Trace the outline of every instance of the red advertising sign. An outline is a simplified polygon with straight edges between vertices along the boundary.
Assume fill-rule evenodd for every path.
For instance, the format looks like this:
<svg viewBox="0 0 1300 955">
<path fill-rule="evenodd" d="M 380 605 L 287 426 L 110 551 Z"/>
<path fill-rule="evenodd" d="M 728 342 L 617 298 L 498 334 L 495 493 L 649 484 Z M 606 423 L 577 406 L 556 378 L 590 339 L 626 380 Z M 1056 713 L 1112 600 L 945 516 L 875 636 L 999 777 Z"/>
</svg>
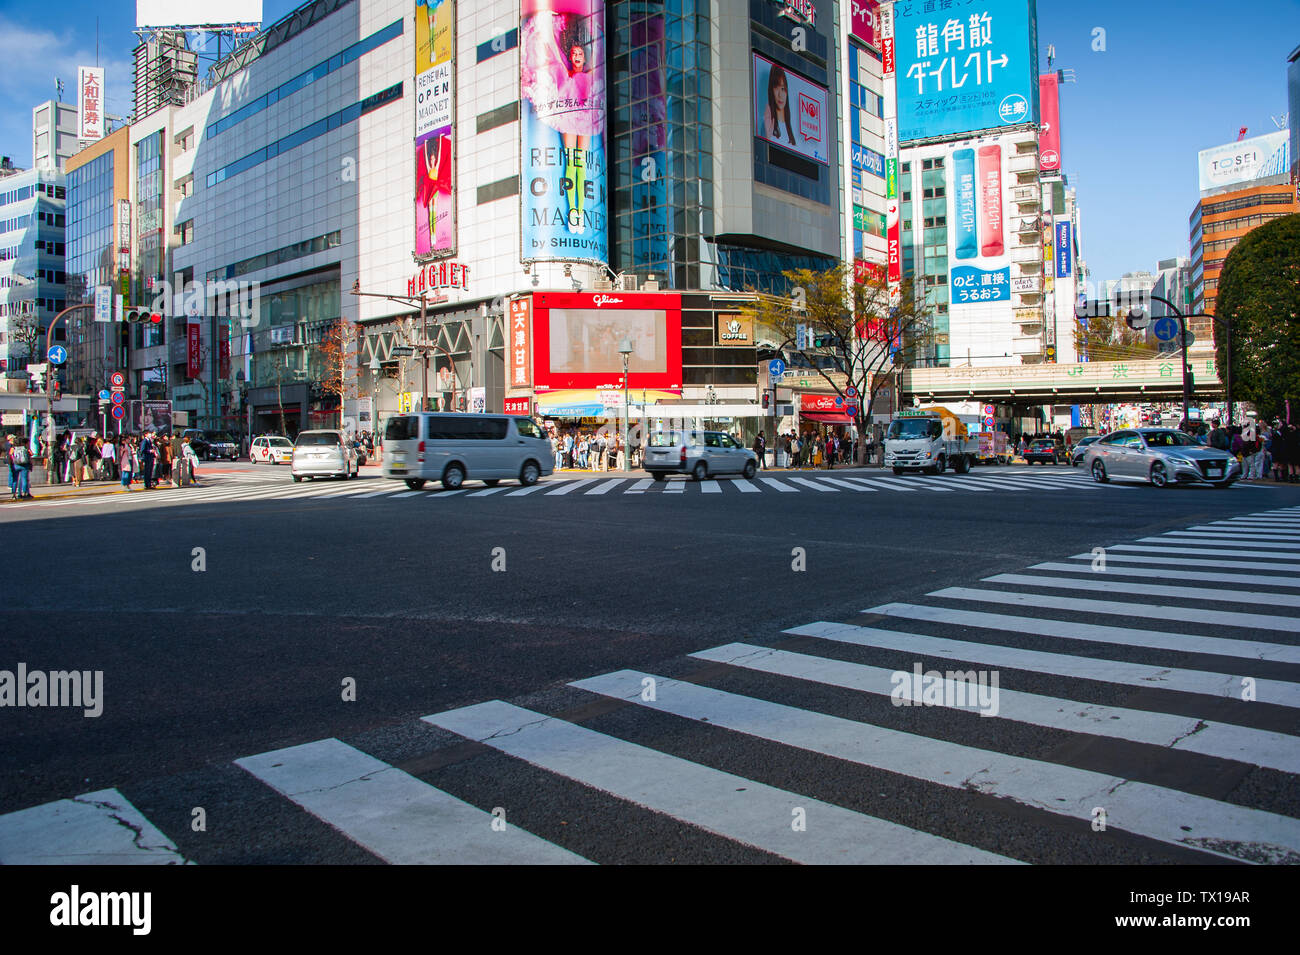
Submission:
<svg viewBox="0 0 1300 955">
<path fill-rule="evenodd" d="M 887 278 L 890 283 L 901 282 L 901 243 L 899 209 L 898 199 L 890 197 L 887 201 L 887 233 L 888 269 Z"/>
<path fill-rule="evenodd" d="M 875 0 L 850 0 L 851 8 L 851 32 L 854 37 L 870 45 L 874 45 L 877 26 L 876 20 L 878 13 L 879 3 Z"/>
<path fill-rule="evenodd" d="M 800 394 L 800 411 L 818 413 L 844 413 L 844 406 L 843 399 L 836 395 L 808 394 Z"/>
<path fill-rule="evenodd" d="M 1040 171 L 1055 171 L 1061 168 L 1060 150 L 1061 146 L 1059 126 L 1059 85 L 1057 73 L 1050 73 L 1039 77 L 1041 112 L 1041 128 L 1039 140 Z"/>
<path fill-rule="evenodd" d="M 531 298 L 521 298 L 510 301 L 508 315 L 507 344 L 509 375 L 508 388 L 528 387 L 532 384 L 530 343 L 531 307 Z M 522 413 L 527 414 L 526 408 Z"/>
<path fill-rule="evenodd" d="M 883 75 L 888 76 L 892 75 L 896 72 L 895 41 L 893 37 L 887 37 L 882 39 L 882 69 Z"/>
<path fill-rule="evenodd" d="M 470 266 L 461 263 L 444 260 L 444 261 L 430 263 L 419 270 L 415 276 L 408 279 L 408 296 L 415 296 L 425 292 L 430 292 L 445 288 L 469 289 Z"/>
<path fill-rule="evenodd" d="M 504 398 L 504 413 L 512 415 L 528 416 L 530 412 L 530 407 L 531 399 L 526 397 L 520 398 Z"/>
<path fill-rule="evenodd" d="M 223 323 L 219 328 L 218 334 L 219 338 L 219 365 L 218 374 L 220 378 L 229 378 L 231 366 L 231 349 L 229 335 L 229 328 Z"/>
<path fill-rule="evenodd" d="M 189 378 L 198 378 L 202 371 L 201 336 L 201 326 L 195 323 L 187 325 L 188 342 L 187 355 L 187 374 Z"/>
<path fill-rule="evenodd" d="M 881 264 L 855 258 L 854 266 L 855 272 L 855 282 L 859 283 L 878 282 L 884 282 L 887 278 L 887 268 Z"/>
<path fill-rule="evenodd" d="M 1003 235 L 1003 209 L 1001 159 L 1001 149 L 997 144 L 980 147 L 978 151 L 978 176 L 981 207 L 980 237 L 981 255 L 990 257 L 1003 255 L 1005 250 Z"/>
<path fill-rule="evenodd" d="M 532 341 L 534 389 L 539 390 L 622 388 L 624 356 L 620 350 L 629 341 L 632 350 L 627 354 L 628 388 L 635 390 L 646 389 L 673 390 L 682 388 L 681 297 L 675 293 L 642 292 L 552 293 L 536 293 L 532 298 Z"/>
</svg>

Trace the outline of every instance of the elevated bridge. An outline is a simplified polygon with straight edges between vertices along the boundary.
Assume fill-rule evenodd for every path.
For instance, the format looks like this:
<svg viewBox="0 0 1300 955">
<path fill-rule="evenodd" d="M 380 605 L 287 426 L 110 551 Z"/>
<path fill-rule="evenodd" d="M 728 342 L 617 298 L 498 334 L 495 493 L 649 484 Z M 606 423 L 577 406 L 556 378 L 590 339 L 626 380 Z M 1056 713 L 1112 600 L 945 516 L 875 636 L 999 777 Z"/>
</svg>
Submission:
<svg viewBox="0 0 1300 955">
<path fill-rule="evenodd" d="M 914 369 L 903 372 L 901 389 L 903 400 L 942 401 L 971 400 L 1027 404 L 1098 404 L 1151 401 L 1172 401 L 1182 399 L 1182 378 L 1178 355 L 1155 359 L 1123 361 L 1097 361 L 1073 364 L 1038 364 Z M 1213 352 L 1192 353 L 1190 359 L 1193 401 L 1224 397 L 1224 387 L 1217 372 Z"/>
</svg>

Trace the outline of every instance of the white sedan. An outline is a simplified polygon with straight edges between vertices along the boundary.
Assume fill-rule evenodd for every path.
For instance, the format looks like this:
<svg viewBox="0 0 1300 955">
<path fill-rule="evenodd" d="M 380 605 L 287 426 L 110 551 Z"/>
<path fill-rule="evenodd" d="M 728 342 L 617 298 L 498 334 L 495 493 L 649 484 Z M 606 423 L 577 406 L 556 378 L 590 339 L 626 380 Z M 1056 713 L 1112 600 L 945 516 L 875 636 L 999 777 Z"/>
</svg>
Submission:
<svg viewBox="0 0 1300 955">
<path fill-rule="evenodd" d="M 293 443 L 286 438 L 277 436 L 261 436 L 254 440 L 250 448 L 250 461 L 255 464 L 262 463 L 268 463 L 274 465 L 282 463 L 292 463 Z"/>
</svg>

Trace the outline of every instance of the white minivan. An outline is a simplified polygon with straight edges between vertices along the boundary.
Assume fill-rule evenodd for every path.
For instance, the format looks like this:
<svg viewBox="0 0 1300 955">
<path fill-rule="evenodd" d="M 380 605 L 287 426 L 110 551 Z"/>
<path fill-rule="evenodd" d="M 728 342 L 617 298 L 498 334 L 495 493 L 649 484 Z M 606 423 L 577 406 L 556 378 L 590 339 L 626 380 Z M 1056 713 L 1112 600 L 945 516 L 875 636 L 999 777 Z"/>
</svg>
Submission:
<svg viewBox="0 0 1300 955">
<path fill-rule="evenodd" d="M 466 479 L 482 480 L 489 487 L 495 486 L 503 479 L 518 479 L 522 485 L 531 485 L 554 471 L 554 449 L 541 428 L 529 417 L 494 414 L 435 413 L 397 414 L 386 421 L 383 445 L 383 473 L 385 477 L 402 480 L 413 490 L 421 489 L 428 480 L 439 480 L 447 490 L 459 489 Z"/>
</svg>

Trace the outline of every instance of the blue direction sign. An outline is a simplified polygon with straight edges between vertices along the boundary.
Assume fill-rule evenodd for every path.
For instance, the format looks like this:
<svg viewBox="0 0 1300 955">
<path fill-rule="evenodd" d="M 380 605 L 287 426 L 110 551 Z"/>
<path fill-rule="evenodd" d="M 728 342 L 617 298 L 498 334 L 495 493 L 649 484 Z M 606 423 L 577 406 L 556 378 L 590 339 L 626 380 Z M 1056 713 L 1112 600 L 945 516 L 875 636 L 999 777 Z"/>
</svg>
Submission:
<svg viewBox="0 0 1300 955">
<path fill-rule="evenodd" d="M 779 359 L 774 359 L 769 362 L 769 372 L 772 377 L 779 377 L 783 375 L 786 369 L 785 361 Z"/>
<path fill-rule="evenodd" d="M 67 356 L 66 350 L 63 346 L 55 345 L 50 347 L 47 353 L 47 357 L 50 363 L 57 365 L 61 365 L 65 364 Z"/>
<path fill-rule="evenodd" d="M 1179 333 L 1179 323 L 1173 317 L 1163 317 L 1156 320 L 1151 328 L 1156 339 L 1162 341 L 1169 341 L 1175 338 Z"/>
<path fill-rule="evenodd" d="M 107 390 L 102 390 L 98 393 L 98 397 L 100 401 L 109 400 L 110 396 L 110 392 Z"/>
</svg>

